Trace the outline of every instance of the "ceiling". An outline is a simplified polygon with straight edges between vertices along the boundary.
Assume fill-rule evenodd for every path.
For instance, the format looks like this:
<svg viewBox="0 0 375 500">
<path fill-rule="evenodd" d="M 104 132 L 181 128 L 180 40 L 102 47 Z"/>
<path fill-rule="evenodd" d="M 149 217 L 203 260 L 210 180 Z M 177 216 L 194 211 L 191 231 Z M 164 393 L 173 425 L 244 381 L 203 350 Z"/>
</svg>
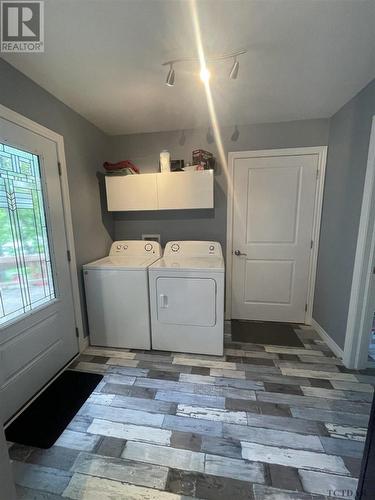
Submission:
<svg viewBox="0 0 375 500">
<path fill-rule="evenodd" d="M 123 134 L 204 127 L 209 124 L 204 88 L 197 75 L 199 71 L 195 64 L 176 65 L 176 79 L 174 87 L 164 86 L 167 70 L 161 65 L 166 60 L 183 57 L 196 57 L 197 53 L 189 0 L 45 0 L 45 54 L 3 54 L 4 59 L 108 134 Z M 228 76 L 232 62 L 228 61 L 212 65 L 211 87 L 219 123 L 227 126 L 328 117 L 334 113 L 375 76 L 375 0 L 197 0 L 197 4 L 204 49 L 207 56 L 230 52 L 240 48 L 248 48 L 248 53 L 240 57 L 240 70 L 238 80 L 229 80 Z"/>
</svg>

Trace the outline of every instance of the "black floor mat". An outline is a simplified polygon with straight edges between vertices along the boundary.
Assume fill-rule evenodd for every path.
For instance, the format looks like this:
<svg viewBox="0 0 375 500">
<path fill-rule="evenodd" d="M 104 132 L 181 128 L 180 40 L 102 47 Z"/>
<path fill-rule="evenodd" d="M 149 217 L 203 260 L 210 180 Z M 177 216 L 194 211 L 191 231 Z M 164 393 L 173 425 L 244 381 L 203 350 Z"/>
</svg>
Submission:
<svg viewBox="0 0 375 500">
<path fill-rule="evenodd" d="M 296 326 L 288 324 L 268 322 L 258 322 L 250 321 L 232 320 L 231 327 L 232 341 L 245 342 L 260 344 L 265 344 L 290 347 L 305 347 L 299 339 L 294 330 Z"/>
<path fill-rule="evenodd" d="M 82 406 L 103 377 L 101 375 L 68 370 L 64 372 L 7 428 L 5 432 L 7 440 L 13 442 L 45 449 L 51 447 L 56 441 Z"/>
</svg>

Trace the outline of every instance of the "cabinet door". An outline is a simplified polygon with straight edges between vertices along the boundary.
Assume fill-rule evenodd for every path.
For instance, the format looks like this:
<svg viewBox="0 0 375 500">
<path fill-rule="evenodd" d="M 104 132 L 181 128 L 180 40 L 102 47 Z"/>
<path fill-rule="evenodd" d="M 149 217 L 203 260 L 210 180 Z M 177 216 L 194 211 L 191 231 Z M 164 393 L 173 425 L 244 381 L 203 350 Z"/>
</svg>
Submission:
<svg viewBox="0 0 375 500">
<path fill-rule="evenodd" d="M 190 172 L 177 172 L 157 174 L 158 201 L 159 209 L 186 209 L 213 208 L 213 170 Z"/>
<path fill-rule="evenodd" d="M 114 211 L 155 210 L 158 208 L 157 199 L 157 195 L 156 174 L 145 174 L 141 175 L 115 176 L 105 178 L 106 182 L 107 201 L 108 211 Z"/>
<path fill-rule="evenodd" d="M 214 280 L 209 278 L 171 277 L 160 277 L 156 280 L 158 321 L 165 324 L 211 327 L 216 324 L 216 284 Z"/>
</svg>

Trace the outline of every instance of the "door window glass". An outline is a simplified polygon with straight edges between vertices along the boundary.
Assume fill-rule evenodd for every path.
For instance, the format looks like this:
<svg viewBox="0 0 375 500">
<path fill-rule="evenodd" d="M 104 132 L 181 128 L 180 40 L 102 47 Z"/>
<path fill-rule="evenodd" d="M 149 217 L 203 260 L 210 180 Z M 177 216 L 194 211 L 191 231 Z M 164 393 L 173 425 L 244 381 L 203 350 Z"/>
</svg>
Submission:
<svg viewBox="0 0 375 500">
<path fill-rule="evenodd" d="M 55 294 L 43 196 L 40 165 L 38 156 L 0 143 L 0 325 L 16 318 L 54 299 Z"/>
</svg>

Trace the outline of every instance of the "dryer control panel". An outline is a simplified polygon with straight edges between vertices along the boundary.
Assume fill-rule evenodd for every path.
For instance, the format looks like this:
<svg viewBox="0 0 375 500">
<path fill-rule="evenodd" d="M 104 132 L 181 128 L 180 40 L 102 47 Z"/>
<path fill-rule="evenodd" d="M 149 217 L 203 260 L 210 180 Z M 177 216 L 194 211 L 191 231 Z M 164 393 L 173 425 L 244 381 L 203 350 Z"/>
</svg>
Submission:
<svg viewBox="0 0 375 500">
<path fill-rule="evenodd" d="M 172 256 L 179 257 L 177 256 L 186 258 L 195 257 L 205 258 L 213 256 L 214 257 L 222 257 L 222 251 L 220 243 L 216 242 L 208 241 L 172 241 L 167 243 L 164 252 L 164 257 Z"/>
<path fill-rule="evenodd" d="M 123 240 L 119 241 L 116 241 L 112 244 L 109 255 L 124 256 L 151 256 L 162 257 L 162 250 L 160 245 L 158 242 L 141 240 Z"/>
</svg>

